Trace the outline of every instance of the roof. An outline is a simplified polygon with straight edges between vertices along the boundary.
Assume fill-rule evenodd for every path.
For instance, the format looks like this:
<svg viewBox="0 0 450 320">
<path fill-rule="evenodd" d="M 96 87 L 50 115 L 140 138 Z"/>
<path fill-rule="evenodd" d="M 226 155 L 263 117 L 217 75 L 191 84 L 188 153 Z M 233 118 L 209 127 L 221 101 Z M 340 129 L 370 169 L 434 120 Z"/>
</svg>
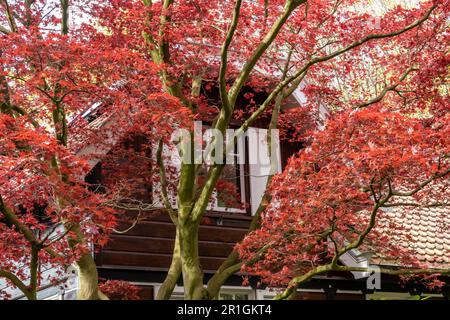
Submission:
<svg viewBox="0 0 450 320">
<path fill-rule="evenodd" d="M 415 264 L 419 263 L 423 268 L 436 268 L 443 269 L 450 268 L 450 197 L 448 193 L 450 180 L 444 177 L 425 187 L 415 195 L 409 196 L 394 196 L 383 209 L 379 216 L 375 231 L 381 237 L 386 237 L 390 246 L 394 248 L 393 254 L 389 253 L 389 247 L 385 256 L 380 251 L 375 254 L 372 262 L 377 264 L 392 265 L 399 265 L 398 259 L 404 263 L 409 260 Z"/>
<path fill-rule="evenodd" d="M 393 228 L 389 229 L 389 238 L 401 248 L 406 250 L 417 258 L 420 262 L 429 264 L 431 267 L 442 268 L 446 268 L 450 267 L 450 207 L 446 206 L 438 207 L 420 207 L 403 206 L 390 208 L 385 211 L 386 218 L 402 228 L 397 229 Z"/>
</svg>

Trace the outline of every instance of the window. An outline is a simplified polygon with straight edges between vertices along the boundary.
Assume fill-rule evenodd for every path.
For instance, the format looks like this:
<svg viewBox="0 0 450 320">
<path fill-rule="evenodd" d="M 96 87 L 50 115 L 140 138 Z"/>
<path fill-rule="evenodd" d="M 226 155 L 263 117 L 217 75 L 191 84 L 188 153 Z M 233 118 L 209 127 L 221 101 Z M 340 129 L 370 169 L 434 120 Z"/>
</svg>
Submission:
<svg viewBox="0 0 450 320">
<path fill-rule="evenodd" d="M 254 300 L 256 299 L 255 290 L 250 287 L 241 287 L 223 286 L 219 294 L 219 300 Z"/>
<path fill-rule="evenodd" d="M 225 167 L 213 193 L 211 201 L 208 206 L 208 210 L 215 211 L 241 213 L 247 213 L 246 204 L 249 193 L 245 188 L 248 187 L 247 178 L 245 172 L 246 168 L 245 163 L 245 146 L 244 139 L 235 145 L 233 152 L 229 152 L 225 162 Z M 197 172 L 197 184 L 199 193 L 206 180 L 207 173 L 211 166 L 217 158 L 208 153 L 208 145 L 210 149 L 213 135 L 213 132 L 208 130 L 211 127 L 207 125 L 202 125 L 202 141 L 201 150 L 202 160 Z M 174 182 L 178 179 L 182 159 L 178 153 L 177 144 L 172 145 L 164 145 L 163 152 L 165 159 L 166 168 L 170 166 L 171 170 L 166 170 L 168 180 Z M 162 206 L 163 202 L 160 193 L 160 184 L 158 180 L 154 183 L 153 194 L 153 202 L 155 206 Z M 176 191 L 172 188 L 169 192 L 169 198 L 175 208 L 177 206 Z M 154 145 L 155 151 L 158 146 Z"/>
<path fill-rule="evenodd" d="M 281 171 L 281 159 L 278 133 L 271 132 L 272 154 L 269 155 L 267 140 L 267 129 L 249 128 L 245 134 L 234 146 L 233 152 L 228 152 L 225 161 L 225 167 L 214 191 L 207 210 L 232 213 L 255 214 L 265 191 L 268 178 L 271 174 Z M 179 175 L 179 169 L 181 165 L 181 160 L 175 143 L 169 146 L 165 145 L 163 150 L 166 166 L 174 169 L 167 170 L 168 180 L 176 183 Z M 207 173 L 215 157 L 206 157 L 204 152 L 198 170 L 197 182 L 199 189 L 205 182 Z M 209 145 L 212 138 L 212 132 L 208 133 L 209 126 L 203 125 L 199 128 L 203 134 L 202 138 L 203 144 L 201 150 L 204 151 Z M 155 206 L 162 206 L 162 200 L 159 194 L 160 184 L 156 180 L 153 190 L 153 202 Z M 176 186 L 169 191 L 169 198 L 176 208 Z M 226 142 L 233 135 L 235 131 L 231 130 L 227 133 Z M 222 154 L 222 150 L 217 154 Z"/>
<path fill-rule="evenodd" d="M 246 184 L 248 184 L 246 174 L 245 162 L 246 145 L 243 139 L 236 144 L 235 144 L 233 153 L 229 153 L 220 179 L 217 184 L 214 198 L 215 198 L 214 204 L 212 209 L 220 211 L 246 213 Z"/>
<path fill-rule="evenodd" d="M 240 287 L 224 286 L 221 290 L 219 294 L 219 300 L 256 300 L 255 290 L 250 287 Z M 170 298 L 170 300 L 184 300 L 184 287 L 176 285 L 174 289 Z M 156 297 L 158 292 L 160 288 L 160 284 L 155 284 L 154 297 Z"/>
<path fill-rule="evenodd" d="M 220 293 L 219 298 L 219 300 L 249 300 L 249 294 L 245 293 L 238 293 L 227 292 L 223 293 Z"/>
</svg>

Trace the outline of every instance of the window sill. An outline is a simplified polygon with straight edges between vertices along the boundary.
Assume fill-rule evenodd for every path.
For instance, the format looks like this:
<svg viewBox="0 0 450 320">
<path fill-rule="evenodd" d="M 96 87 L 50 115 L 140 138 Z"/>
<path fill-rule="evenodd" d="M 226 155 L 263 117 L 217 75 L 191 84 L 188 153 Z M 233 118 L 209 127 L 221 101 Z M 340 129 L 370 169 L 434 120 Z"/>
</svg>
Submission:
<svg viewBox="0 0 450 320">
<path fill-rule="evenodd" d="M 204 217 L 219 218 L 224 218 L 236 220 L 242 220 L 251 221 L 253 217 L 248 214 L 249 213 L 243 212 L 235 212 L 225 211 L 209 210 L 205 213 Z"/>
</svg>

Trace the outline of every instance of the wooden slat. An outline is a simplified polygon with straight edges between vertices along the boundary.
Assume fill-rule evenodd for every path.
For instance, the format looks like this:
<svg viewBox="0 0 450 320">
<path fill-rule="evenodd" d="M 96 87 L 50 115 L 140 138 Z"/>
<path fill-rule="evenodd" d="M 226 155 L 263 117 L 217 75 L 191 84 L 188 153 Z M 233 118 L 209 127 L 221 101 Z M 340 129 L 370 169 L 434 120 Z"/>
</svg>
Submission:
<svg viewBox="0 0 450 320">
<path fill-rule="evenodd" d="M 295 297 L 294 299 L 297 300 L 327 300 L 327 295 L 323 292 L 298 292 Z"/>
<path fill-rule="evenodd" d="M 213 211 L 207 211 L 209 212 L 205 213 L 204 217 L 209 218 L 222 218 L 223 220 L 238 221 L 244 221 L 244 222 L 248 221 L 248 222 L 252 220 L 251 216 L 244 213 L 233 213 L 229 212 Z M 148 220 L 161 221 L 170 221 L 170 217 L 166 214 L 162 212 L 158 214 L 148 219 Z M 131 212 L 130 211 L 130 216 L 136 215 L 135 213 Z"/>
<path fill-rule="evenodd" d="M 140 300 L 154 300 L 154 286 L 140 285 L 138 286 L 140 290 L 139 292 L 139 296 Z"/>
<path fill-rule="evenodd" d="M 117 236 L 113 236 L 105 248 L 107 250 L 122 251 L 150 253 L 159 253 L 168 254 L 172 253 L 174 244 L 174 239 L 141 237 L 123 235 L 119 235 Z M 232 250 L 234 245 L 229 243 L 212 242 L 206 241 L 208 242 L 199 242 L 199 253 L 203 256 L 215 256 L 226 257 Z"/>
<path fill-rule="evenodd" d="M 236 243 L 241 241 L 247 232 L 247 229 L 233 228 L 229 228 L 221 226 L 201 226 L 199 233 L 199 241 L 213 241 L 229 243 Z M 175 226 L 171 223 L 151 221 L 143 221 L 138 224 L 127 233 L 127 235 L 141 236 L 165 238 L 173 239 L 175 234 Z M 124 228 L 123 224 L 119 229 Z"/>
<path fill-rule="evenodd" d="M 175 227 L 164 213 L 149 220 L 142 221 L 125 234 L 113 234 L 109 243 L 96 256 L 97 265 L 104 267 L 121 267 L 139 269 L 165 269 L 170 265 L 175 235 Z M 199 252 L 202 257 L 201 261 L 205 270 L 215 270 L 233 249 L 234 245 L 243 239 L 248 230 L 252 217 L 241 214 L 228 214 L 213 212 L 208 212 L 199 231 Z M 119 224 L 118 230 L 124 230 L 129 226 L 129 222 L 123 222 Z"/>
<path fill-rule="evenodd" d="M 356 294 L 350 293 L 336 293 L 334 299 L 335 300 L 365 300 L 366 298 L 364 294 L 360 293 L 354 293 Z"/>
<path fill-rule="evenodd" d="M 170 254 L 151 254 L 141 253 L 137 254 L 128 252 L 118 251 L 113 251 L 103 250 L 103 260 L 104 266 L 110 267 L 111 266 L 131 267 L 154 268 L 169 268 L 172 258 Z M 216 257 L 201 257 L 200 260 L 203 270 L 216 270 L 224 260 L 224 258 Z"/>
<path fill-rule="evenodd" d="M 244 214 L 235 214 L 215 212 L 208 212 L 204 217 L 202 221 L 202 225 L 219 226 L 224 227 L 228 227 L 248 229 L 252 219 L 252 217 Z M 167 214 L 162 213 L 154 216 L 145 221 L 168 222 L 172 223 Z M 126 229 L 130 225 L 130 221 L 122 220 L 120 224 L 122 229 Z M 128 214 L 132 222 L 136 214 L 131 212 Z"/>
</svg>

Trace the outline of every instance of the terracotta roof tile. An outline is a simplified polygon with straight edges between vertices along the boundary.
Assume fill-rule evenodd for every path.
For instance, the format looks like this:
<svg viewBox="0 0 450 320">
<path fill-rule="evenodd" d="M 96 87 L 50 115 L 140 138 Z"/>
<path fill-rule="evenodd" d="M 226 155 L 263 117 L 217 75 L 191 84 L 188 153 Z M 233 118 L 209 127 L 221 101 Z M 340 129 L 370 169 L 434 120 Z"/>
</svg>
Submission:
<svg viewBox="0 0 450 320">
<path fill-rule="evenodd" d="M 385 215 L 380 217 L 380 231 L 386 233 L 395 244 L 407 250 L 418 259 L 422 262 L 430 263 L 431 267 L 443 268 L 450 267 L 450 208 L 448 205 L 441 207 L 422 207 L 402 206 L 386 208 L 384 211 Z M 390 223 L 402 227 L 399 229 L 387 228 Z"/>
</svg>

